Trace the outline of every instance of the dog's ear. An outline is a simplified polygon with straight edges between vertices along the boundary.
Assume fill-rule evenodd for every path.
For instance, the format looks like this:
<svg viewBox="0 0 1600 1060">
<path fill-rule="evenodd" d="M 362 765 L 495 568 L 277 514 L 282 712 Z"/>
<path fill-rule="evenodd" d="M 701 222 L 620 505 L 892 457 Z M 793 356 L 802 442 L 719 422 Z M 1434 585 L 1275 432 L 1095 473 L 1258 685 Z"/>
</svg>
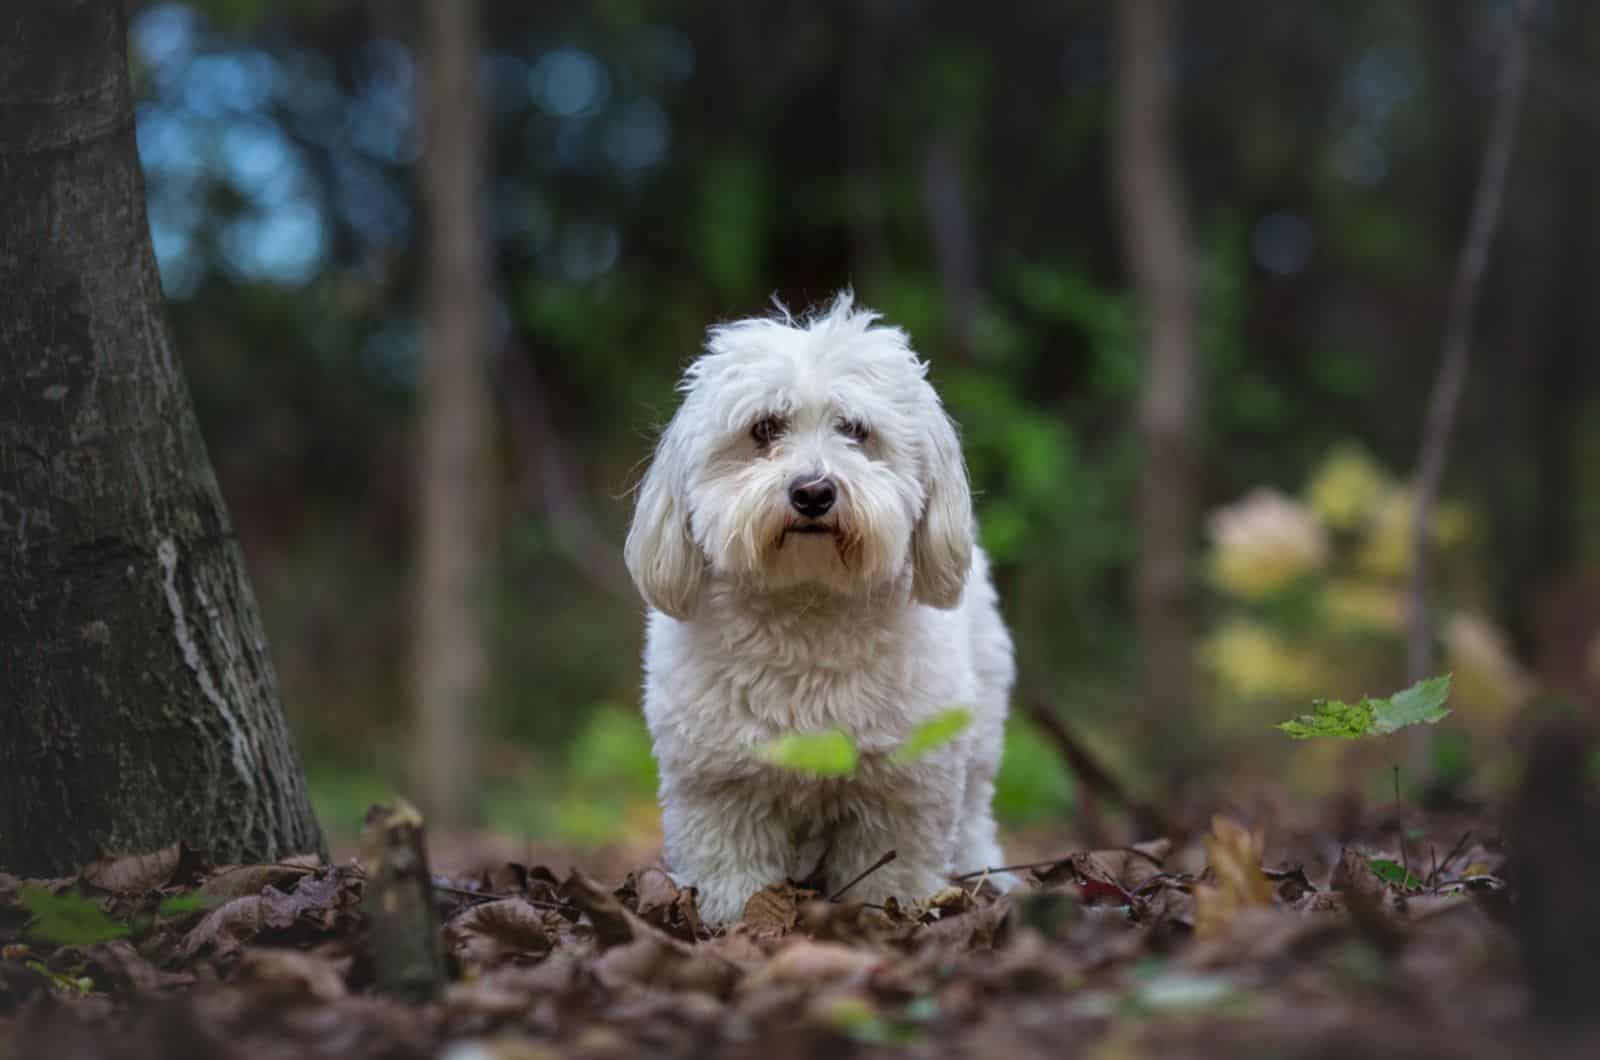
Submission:
<svg viewBox="0 0 1600 1060">
<path fill-rule="evenodd" d="M 706 574 L 706 558 L 691 537 L 688 513 L 683 501 L 687 488 L 687 449 L 681 410 L 663 434 L 649 468 L 639 488 L 637 504 L 624 549 L 625 563 L 640 593 L 651 607 L 675 618 L 686 619 L 693 613 Z"/>
<path fill-rule="evenodd" d="M 931 424 L 926 441 L 924 472 L 925 503 L 912 537 L 913 595 L 918 601 L 940 609 L 951 609 L 959 604 L 971 568 L 974 532 L 971 493 L 956 427 L 934 398 L 931 415 L 925 418 Z"/>
</svg>

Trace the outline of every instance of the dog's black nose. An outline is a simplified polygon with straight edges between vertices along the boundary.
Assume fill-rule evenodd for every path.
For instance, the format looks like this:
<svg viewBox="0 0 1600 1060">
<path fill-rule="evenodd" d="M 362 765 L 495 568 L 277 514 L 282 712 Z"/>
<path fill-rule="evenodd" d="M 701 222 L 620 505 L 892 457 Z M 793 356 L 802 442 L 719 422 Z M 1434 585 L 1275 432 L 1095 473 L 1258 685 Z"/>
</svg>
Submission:
<svg viewBox="0 0 1600 1060">
<path fill-rule="evenodd" d="M 836 490 L 832 480 L 826 477 L 800 477 L 791 482 L 789 489 L 789 497 L 793 508 L 800 514 L 808 518 L 820 518 L 832 509 L 836 499 Z"/>
</svg>

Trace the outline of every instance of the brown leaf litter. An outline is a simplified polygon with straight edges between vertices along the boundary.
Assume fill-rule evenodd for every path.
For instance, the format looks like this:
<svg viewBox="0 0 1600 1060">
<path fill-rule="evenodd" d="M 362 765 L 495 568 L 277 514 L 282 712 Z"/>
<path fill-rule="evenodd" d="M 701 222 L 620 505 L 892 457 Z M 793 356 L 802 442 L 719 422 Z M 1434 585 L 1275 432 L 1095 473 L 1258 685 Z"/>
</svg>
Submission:
<svg viewBox="0 0 1600 1060">
<path fill-rule="evenodd" d="M 1535 1030 L 1512 927 L 1515 894 L 1491 820 L 1419 822 L 1402 850 L 1382 814 L 1350 820 L 1348 807 L 1279 809 L 1214 817 L 1209 832 L 1098 850 L 1072 850 L 1030 869 L 1024 887 L 1002 898 L 975 872 L 933 895 L 900 897 L 875 907 L 785 881 L 752 896 L 738 925 L 713 932 L 699 918 L 693 889 L 679 887 L 661 866 L 643 866 L 612 887 L 583 874 L 505 863 L 468 876 L 433 878 L 433 899 L 452 982 L 437 1000 L 408 1004 L 377 993 L 364 867 L 296 859 L 273 865 L 213 867 L 187 847 L 95 862 L 74 878 L 31 882 L 0 875 L 0 1057 L 452 1057 L 796 1057 L 901 1053 L 915 1057 L 1092 1055 L 1106 1057 L 1413 1055 L 1417 1056 L 1582 1055 L 1583 1038 L 1549 1039 Z M 51 940 L 28 894 L 94 905 L 128 927 L 125 937 L 94 942 Z M 1426 878 L 1387 882 L 1373 870 L 1373 859 L 1427 865 Z"/>
</svg>

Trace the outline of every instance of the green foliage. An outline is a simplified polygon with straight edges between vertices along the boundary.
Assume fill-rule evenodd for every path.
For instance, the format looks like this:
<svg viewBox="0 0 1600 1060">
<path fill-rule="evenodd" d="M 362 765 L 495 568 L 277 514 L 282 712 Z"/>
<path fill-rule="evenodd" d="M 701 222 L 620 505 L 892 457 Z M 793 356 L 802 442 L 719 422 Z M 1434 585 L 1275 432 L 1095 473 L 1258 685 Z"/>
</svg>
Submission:
<svg viewBox="0 0 1600 1060">
<path fill-rule="evenodd" d="M 1386 859 L 1374 859 L 1369 861 L 1369 866 L 1374 875 L 1385 882 L 1406 890 L 1420 889 L 1423 885 L 1421 880 L 1405 868 L 1402 864 Z"/>
<path fill-rule="evenodd" d="M 1074 804 L 1074 784 L 1071 776 L 1061 763 L 1059 755 L 1050 747 L 1032 723 L 1020 716 L 1012 716 L 1007 722 L 1002 763 L 995 781 L 994 809 L 999 820 L 1008 826 L 1021 827 L 1058 822 L 1064 819 Z"/>
<path fill-rule="evenodd" d="M 85 946 L 126 937 L 133 933 L 133 928 L 112 918 L 94 900 L 73 892 L 55 895 L 45 888 L 34 885 L 24 885 L 19 894 L 23 905 L 33 917 L 26 930 L 29 935 L 53 944 Z"/>
<path fill-rule="evenodd" d="M 586 789 L 604 787 L 635 796 L 652 797 L 658 785 L 658 776 L 649 733 L 638 711 L 607 704 L 595 711 L 573 741 L 568 753 L 568 769 L 573 782 Z"/>
<path fill-rule="evenodd" d="M 171 896 L 162 900 L 157 909 L 157 915 L 164 918 L 177 918 L 207 910 L 215 906 L 219 900 L 214 897 L 196 891 L 187 894 Z"/>
<path fill-rule="evenodd" d="M 41 960 L 29 960 L 24 963 L 27 967 L 48 980 L 54 989 L 60 992 L 70 994 L 88 994 L 93 992 L 94 986 L 93 980 L 87 976 L 77 977 L 53 970 Z"/>
<path fill-rule="evenodd" d="M 839 777 L 852 775 L 858 762 L 858 751 L 850 737 L 840 729 L 832 728 L 815 732 L 786 734 L 757 748 L 757 756 L 768 763 L 798 772 L 821 777 Z"/>
<path fill-rule="evenodd" d="M 1364 698 L 1353 705 L 1336 700 L 1316 700 L 1313 705 L 1313 713 L 1278 725 L 1279 729 L 1295 739 L 1322 737 L 1352 738 L 1373 735 L 1387 735 L 1415 724 L 1435 724 L 1452 712 L 1443 706 L 1449 695 L 1451 676 L 1447 674 L 1422 681 L 1387 698 Z"/>
<path fill-rule="evenodd" d="M 767 237 L 767 217 L 771 192 L 771 183 L 758 160 L 752 156 L 732 156 L 709 162 L 704 169 L 702 198 L 698 222 L 699 254 L 706 276 L 723 295 L 731 299 L 742 297 L 759 283 Z"/>
<path fill-rule="evenodd" d="M 904 764 L 916 760 L 931 751 L 952 741 L 971 724 L 971 712 L 964 708 L 956 707 L 942 712 L 930 720 L 915 727 L 907 738 L 890 756 L 890 760 L 897 764 Z"/>
</svg>

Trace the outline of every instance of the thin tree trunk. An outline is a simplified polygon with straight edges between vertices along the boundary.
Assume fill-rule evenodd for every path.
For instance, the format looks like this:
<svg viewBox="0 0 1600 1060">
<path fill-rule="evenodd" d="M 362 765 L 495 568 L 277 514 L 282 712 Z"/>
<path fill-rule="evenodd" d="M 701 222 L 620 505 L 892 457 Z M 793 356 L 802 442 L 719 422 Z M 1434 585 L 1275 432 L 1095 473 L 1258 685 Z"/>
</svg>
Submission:
<svg viewBox="0 0 1600 1060">
<path fill-rule="evenodd" d="M 419 474 L 419 552 L 414 653 L 415 772 L 425 813 L 436 827 L 460 826 L 473 816 L 472 793 L 478 782 L 482 698 L 487 678 L 482 591 L 490 548 L 488 427 L 491 407 L 486 356 L 490 304 L 487 248 L 480 208 L 484 188 L 485 112 L 478 91 L 479 20 L 477 0 L 427 0 L 423 25 L 426 60 L 422 102 L 426 143 L 420 166 L 427 220 L 426 329 Z"/>
<path fill-rule="evenodd" d="M 960 141 L 952 129 L 940 128 L 927 148 L 922 173 L 922 195 L 955 352 L 961 360 L 972 357 L 977 318 L 981 302 L 977 242 L 967 198 Z"/>
<path fill-rule="evenodd" d="M 24 875 L 58 875 L 107 852 L 147 852 L 182 839 L 222 860 L 273 860 L 323 845 L 279 703 L 276 681 L 239 547 L 213 476 L 166 323 L 146 217 L 128 82 L 124 7 L 118 0 L 60 0 L 22 4 L 0 16 L 0 865 Z"/>
<path fill-rule="evenodd" d="M 1143 656 L 1143 728 L 1149 733 L 1190 706 L 1192 695 L 1192 655 L 1188 603 L 1189 561 L 1194 487 L 1197 384 L 1193 264 L 1171 128 L 1171 45 L 1173 5 L 1169 0 L 1121 0 L 1116 6 L 1118 38 L 1117 101 L 1113 180 L 1122 218 L 1123 241 L 1144 315 L 1146 351 L 1138 424 L 1143 447 L 1143 469 L 1138 492 L 1139 554 L 1136 575 L 1136 609 Z"/>
<path fill-rule="evenodd" d="M 1512 28 L 1500 74 L 1468 234 L 1457 262 L 1443 333 L 1439 369 L 1429 401 L 1418 462 L 1412 531 L 1407 672 L 1412 682 L 1428 677 L 1433 667 L 1434 635 L 1429 599 L 1433 557 L 1433 519 L 1453 429 L 1468 372 L 1471 335 L 1477 304 L 1499 220 L 1507 175 L 1514 145 L 1527 66 L 1528 23 L 1533 7 L 1533 0 L 1517 0 Z M 1427 735 L 1419 727 L 1413 750 L 1426 746 Z"/>
</svg>

